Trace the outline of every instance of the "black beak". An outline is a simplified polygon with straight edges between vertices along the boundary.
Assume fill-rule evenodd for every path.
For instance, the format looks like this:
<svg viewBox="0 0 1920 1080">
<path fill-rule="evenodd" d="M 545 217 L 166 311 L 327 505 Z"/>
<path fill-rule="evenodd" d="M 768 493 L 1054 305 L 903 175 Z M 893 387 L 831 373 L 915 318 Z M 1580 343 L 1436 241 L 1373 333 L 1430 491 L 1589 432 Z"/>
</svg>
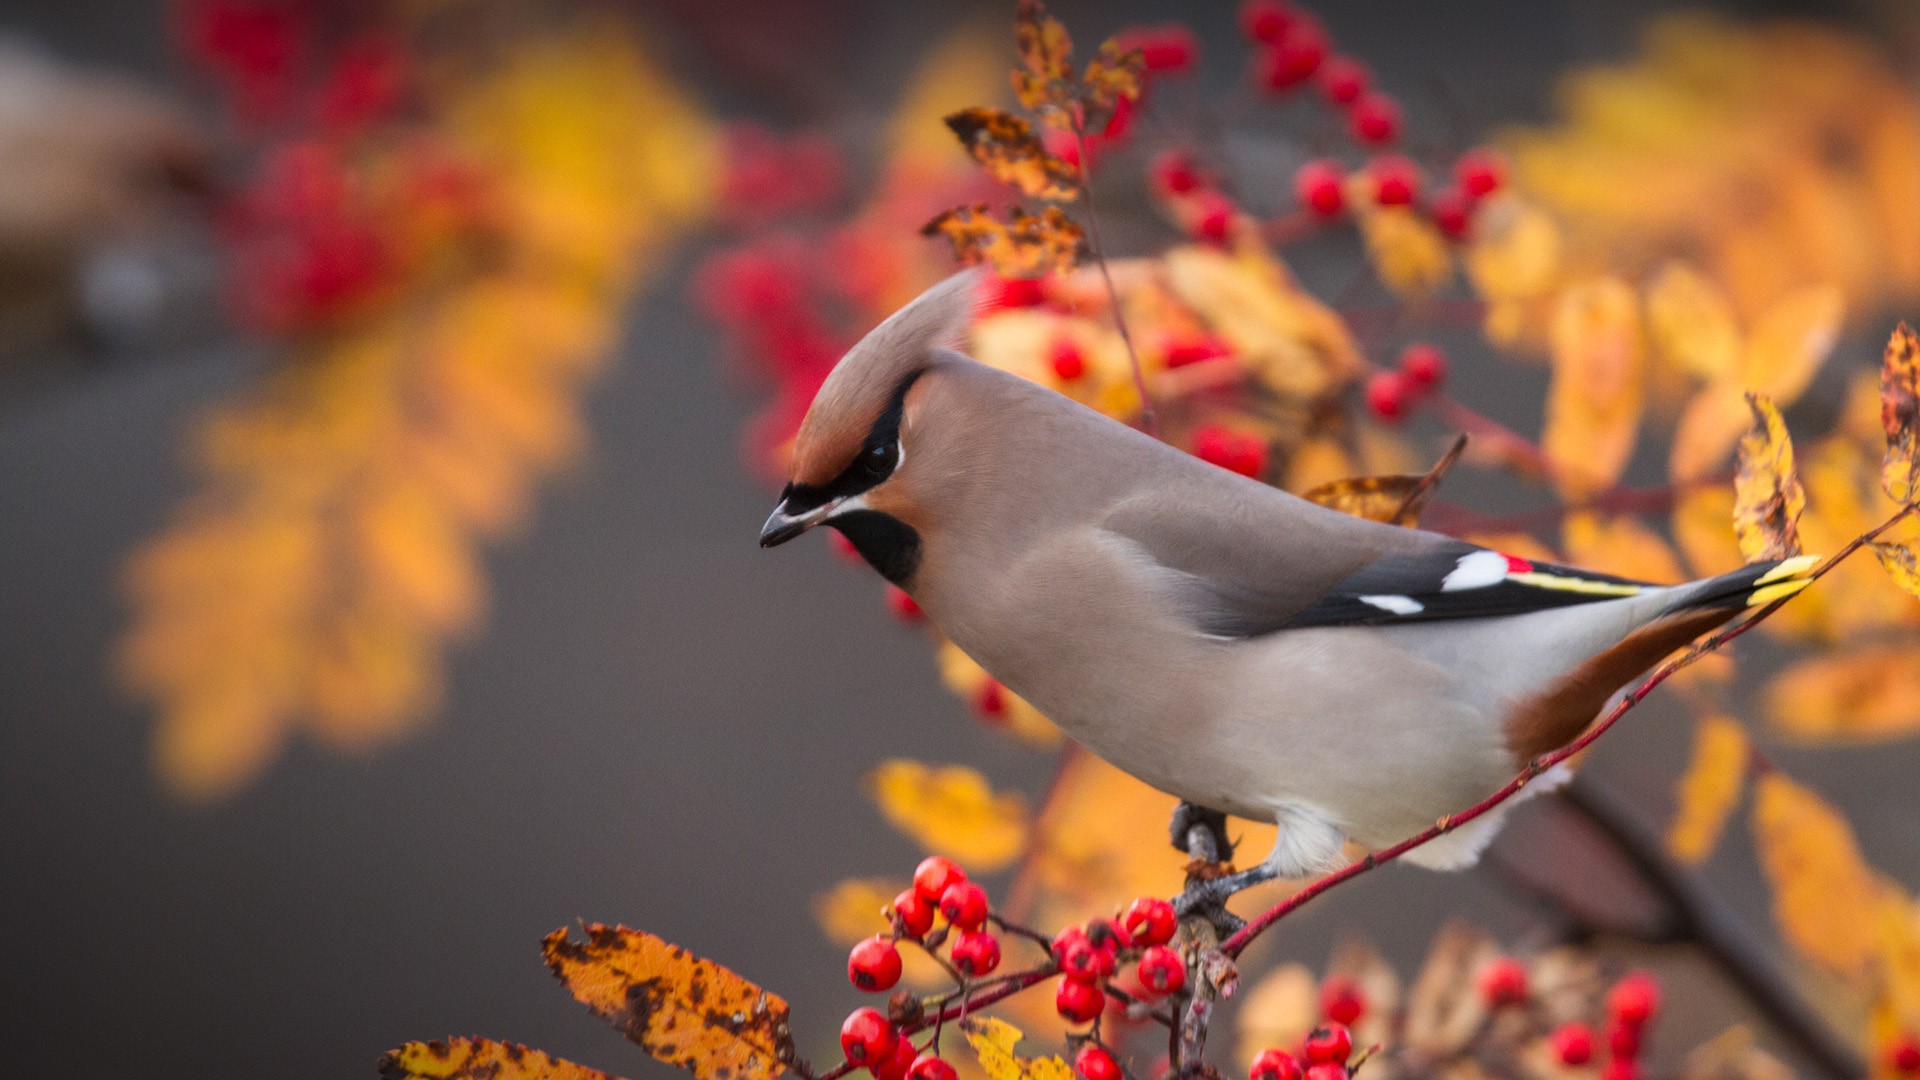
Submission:
<svg viewBox="0 0 1920 1080">
<path fill-rule="evenodd" d="M 822 520 L 836 503 L 829 503 L 795 514 L 790 513 L 787 500 L 783 499 L 764 524 L 758 541 L 762 548 L 776 547 L 800 535 Z"/>
</svg>

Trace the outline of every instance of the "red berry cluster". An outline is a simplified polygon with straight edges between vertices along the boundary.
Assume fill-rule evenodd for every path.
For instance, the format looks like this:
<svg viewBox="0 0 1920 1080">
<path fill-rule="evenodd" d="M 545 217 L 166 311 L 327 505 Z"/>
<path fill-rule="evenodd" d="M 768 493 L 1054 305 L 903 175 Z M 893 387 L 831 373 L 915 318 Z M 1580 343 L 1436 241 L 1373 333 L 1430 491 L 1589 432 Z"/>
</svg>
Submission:
<svg viewBox="0 0 1920 1080">
<path fill-rule="evenodd" d="M 1386 146 L 1396 141 L 1402 130 L 1401 108 L 1394 98 L 1373 88 L 1370 70 L 1357 59 L 1332 52 L 1332 43 L 1319 19 L 1281 0 L 1248 0 L 1241 6 L 1241 29 L 1257 48 L 1252 67 L 1254 81 L 1263 92 L 1287 95 L 1313 81 L 1328 105 L 1344 112 L 1349 135 L 1363 146 Z"/>
<path fill-rule="evenodd" d="M 1186 986 L 1187 966 L 1179 953 L 1169 946 L 1178 923 L 1170 903 L 1156 898 L 1141 898 L 1132 902 L 1117 919 L 1099 919 L 1061 931 L 1052 942 L 1051 954 L 1063 977 L 1056 991 L 1055 1006 L 1060 1015 L 1072 1023 L 1089 1023 L 1100 1015 L 1107 997 L 1106 984 L 1128 962 L 1140 995 L 1153 999 L 1180 992 Z M 1106 1064 L 1095 1054 L 1082 1074 L 1089 1080 Z"/>
<path fill-rule="evenodd" d="M 1143 65 L 1148 77 L 1179 74 L 1192 70 L 1198 60 L 1199 46 L 1197 37 L 1191 29 L 1178 23 L 1128 28 L 1116 36 L 1123 50 L 1138 48 L 1141 52 Z"/>
<path fill-rule="evenodd" d="M 1399 422 L 1423 399 L 1437 393 L 1448 376 L 1448 365 L 1445 355 L 1437 346 L 1422 342 L 1408 345 L 1402 350 L 1397 368 L 1377 372 L 1368 379 L 1363 390 L 1367 406 L 1380 419 L 1393 423 Z"/>
<path fill-rule="evenodd" d="M 1268 468 L 1269 446 L 1266 440 L 1254 435 L 1236 431 L 1217 425 L 1207 424 L 1195 429 L 1193 437 L 1193 453 L 1202 460 L 1248 477 L 1260 480 Z"/>
<path fill-rule="evenodd" d="M 876 1080 L 958 1080 L 957 1069 L 930 1049 L 915 1049 L 910 1039 L 901 1034 L 887 1015 L 872 1007 L 861 1007 L 849 1015 L 842 1026 L 840 1040 L 844 1055 L 850 1064 L 868 1069 Z"/>
<path fill-rule="evenodd" d="M 1620 978 L 1608 993 L 1605 1004 L 1607 1016 L 1605 1034 L 1609 1058 L 1603 1072 L 1603 1080 L 1638 1080 L 1641 1072 L 1639 1063 L 1647 1027 L 1658 1012 L 1661 996 L 1658 982 L 1649 972 L 1637 971 Z"/>
<path fill-rule="evenodd" d="M 1297 1055 L 1278 1048 L 1265 1049 L 1256 1056 L 1250 1069 L 1250 1080 L 1344 1080 L 1351 1075 L 1350 1061 L 1353 1050 L 1352 1034 L 1345 1023 L 1329 1021 L 1313 1029 L 1306 1038 Z"/>
<path fill-rule="evenodd" d="M 729 127 L 724 141 L 723 168 L 720 184 L 720 203 L 731 225 L 744 228 L 759 227 L 781 218 L 827 207 L 840 197 L 846 186 L 846 169 L 837 145 L 828 135 L 812 132 L 784 136 L 756 123 L 738 123 Z"/>
<path fill-rule="evenodd" d="M 1154 191 L 1171 205 L 1174 213 L 1194 238 L 1216 246 L 1226 247 L 1231 240 L 1238 209 L 1233 200 L 1214 186 L 1214 178 L 1185 150 L 1171 150 L 1158 155 L 1149 166 L 1149 178 Z"/>
</svg>

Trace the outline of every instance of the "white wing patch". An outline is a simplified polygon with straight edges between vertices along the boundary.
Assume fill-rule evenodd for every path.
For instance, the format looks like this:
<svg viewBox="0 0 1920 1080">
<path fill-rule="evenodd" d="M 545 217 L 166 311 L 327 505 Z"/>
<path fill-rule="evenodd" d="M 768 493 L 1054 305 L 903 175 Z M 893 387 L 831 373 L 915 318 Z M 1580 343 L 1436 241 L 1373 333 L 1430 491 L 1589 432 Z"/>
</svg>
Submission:
<svg viewBox="0 0 1920 1080">
<path fill-rule="evenodd" d="M 1359 601 L 1396 615 L 1410 615 L 1417 614 L 1425 610 L 1425 606 L 1419 601 L 1409 596 L 1388 594 L 1357 596 Z"/>
<path fill-rule="evenodd" d="M 1441 592 L 1452 592 L 1487 587 L 1498 584 L 1506 578 L 1509 571 L 1509 564 L 1507 556 L 1492 550 L 1480 550 L 1461 557 L 1453 570 L 1446 575 L 1441 584 Z"/>
</svg>

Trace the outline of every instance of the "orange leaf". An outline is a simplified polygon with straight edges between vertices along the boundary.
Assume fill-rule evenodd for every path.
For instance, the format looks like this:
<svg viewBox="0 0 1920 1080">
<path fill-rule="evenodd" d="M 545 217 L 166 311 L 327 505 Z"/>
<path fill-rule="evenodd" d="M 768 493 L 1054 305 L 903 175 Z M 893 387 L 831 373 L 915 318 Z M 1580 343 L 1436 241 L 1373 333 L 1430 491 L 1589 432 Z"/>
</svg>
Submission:
<svg viewBox="0 0 1920 1080">
<path fill-rule="evenodd" d="M 1552 381 L 1547 398 L 1543 448 L 1557 466 L 1556 481 L 1565 497 L 1587 496 L 1617 481 L 1632 451 L 1642 410 L 1645 378 L 1644 357 L 1636 300 L 1632 289 L 1617 278 L 1598 278 L 1567 287 L 1558 298 L 1551 326 Z"/>
<path fill-rule="evenodd" d="M 1671 521 L 1672 535 L 1695 577 L 1709 577 L 1736 569 L 1743 564 L 1743 556 L 1731 526 L 1735 499 L 1731 487 L 1718 483 L 1693 485 L 1681 494 L 1675 506 Z"/>
<path fill-rule="evenodd" d="M 964 766 L 930 767 L 919 762 L 897 759 L 883 762 L 867 776 L 867 790 L 891 825 L 912 837 L 927 851 L 951 856 L 977 872 L 992 872 L 1010 863 L 1024 847 L 1028 833 L 1027 803 L 1019 793 L 996 794 L 980 772 Z"/>
<path fill-rule="evenodd" d="M 1650 337 L 1667 361 L 1698 378 L 1712 380 L 1732 374 L 1739 362 L 1741 339 L 1729 299 L 1718 287 L 1691 266 L 1673 262 L 1664 267 L 1647 290 L 1646 303 Z"/>
<path fill-rule="evenodd" d="M 1785 940 L 1808 959 L 1842 976 L 1861 979 L 1872 969 L 1876 951 L 1875 915 L 1881 894 L 1874 874 L 1861 857 L 1852 829 L 1843 816 L 1822 798 L 1776 771 L 1767 771 L 1757 781 L 1752 827 L 1760 862 L 1774 894 L 1774 913 Z"/>
<path fill-rule="evenodd" d="M 1881 417 L 1887 440 L 1887 447 L 1882 470 L 1882 489 L 1897 503 L 1905 504 L 1920 499 L 1920 338 L 1903 322 L 1895 330 L 1885 351 L 1880 383 Z"/>
<path fill-rule="evenodd" d="M 1860 646 L 1843 653 L 1806 660 L 1784 671 L 1766 689 L 1769 718 L 1776 729 L 1793 738 L 1824 743 L 1873 741 L 1905 737 L 1920 731 L 1920 650 L 1911 645 Z"/>
<path fill-rule="evenodd" d="M 1920 561 L 1916 558 L 1915 542 L 1899 543 L 1875 542 L 1869 545 L 1887 572 L 1900 587 L 1916 597 L 1920 597 Z"/>
<path fill-rule="evenodd" d="M 1667 837 L 1667 847 L 1683 864 L 1699 864 L 1712 852 L 1743 791 L 1750 750 L 1743 726 L 1727 716 L 1715 715 L 1702 718 L 1696 729 L 1692 761 L 1678 784 L 1678 810 Z"/>
<path fill-rule="evenodd" d="M 382 1080 L 616 1080 L 609 1074 L 567 1061 L 521 1045 L 478 1038 L 460 1037 L 444 1040 L 411 1042 L 387 1052 L 376 1065 Z"/>
<path fill-rule="evenodd" d="M 1023 1036 L 1022 1032 L 1006 1021 L 990 1017 L 970 1017 L 960 1022 L 961 1031 L 977 1056 L 988 1080 L 1074 1080 L 1076 1072 L 1059 1056 L 1024 1058 L 1013 1051 Z"/>
<path fill-rule="evenodd" d="M 982 107 L 970 107 L 946 116 L 944 120 L 973 158 L 995 180 L 1011 185 L 1027 195 L 1052 200 L 1072 200 L 1078 196 L 1078 169 L 1048 152 L 1028 121 L 1002 110 Z"/>
<path fill-rule="evenodd" d="M 1072 65 L 1072 42 L 1063 24 L 1049 15 L 1040 0 L 1020 0 L 1016 15 L 1015 30 L 1016 48 L 1022 65 L 1011 73 L 1012 85 L 1021 103 L 1049 125 L 1063 128 L 1073 126 L 1077 92 Z"/>
<path fill-rule="evenodd" d="M 654 935 L 620 926 L 586 924 L 586 942 L 574 943 L 563 926 L 542 941 L 546 964 L 575 997 L 658 1060 L 690 1070 L 700 1080 L 769 1080 L 782 1074 L 795 1057 L 787 1002 L 721 966 L 697 957 Z"/>
<path fill-rule="evenodd" d="M 1137 100 L 1141 94 L 1144 59 L 1141 48 L 1123 49 L 1118 39 L 1110 38 L 1102 44 L 1093 60 L 1088 63 L 1083 79 L 1084 89 L 1081 94 L 1083 105 L 1083 127 L 1087 130 L 1100 130 L 1105 126 L 1119 102 Z"/>
<path fill-rule="evenodd" d="M 1796 524 L 1805 507 L 1805 496 L 1795 469 L 1792 442 L 1777 408 L 1765 396 L 1749 393 L 1746 398 L 1752 415 L 1752 427 L 1739 443 L 1739 462 L 1735 480 L 1736 499 L 1734 524 L 1742 552 L 1749 562 L 1793 557 L 1801 553 Z"/>
<path fill-rule="evenodd" d="M 1428 473 L 1422 476 L 1403 475 L 1347 478 L 1320 485 L 1304 494 L 1306 499 L 1356 517 L 1410 527 L 1417 525 L 1420 511 L 1446 473 L 1458 459 L 1467 446 L 1467 438 L 1462 435 Z"/>
<path fill-rule="evenodd" d="M 1420 299 L 1433 295 L 1449 282 L 1453 271 L 1451 249 L 1445 238 L 1430 221 L 1403 205 L 1367 210 L 1359 216 L 1359 222 L 1370 260 L 1381 281 L 1396 294 L 1406 299 Z"/>
<path fill-rule="evenodd" d="M 1018 207 L 1010 207 L 1006 223 L 993 218 L 984 203 L 947 210 L 921 228 L 922 236 L 944 235 L 952 245 L 956 258 L 967 264 L 989 263 L 1002 277 L 1024 278 L 1071 271 L 1087 255 L 1085 233 L 1056 205 L 1035 216 Z"/>
</svg>

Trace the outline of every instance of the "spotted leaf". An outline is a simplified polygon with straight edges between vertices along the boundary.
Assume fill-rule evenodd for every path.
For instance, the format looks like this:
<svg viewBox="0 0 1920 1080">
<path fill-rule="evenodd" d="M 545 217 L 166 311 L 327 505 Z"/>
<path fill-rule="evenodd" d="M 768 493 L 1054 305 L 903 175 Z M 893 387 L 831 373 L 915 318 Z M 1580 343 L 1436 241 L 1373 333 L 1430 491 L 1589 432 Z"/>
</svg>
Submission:
<svg viewBox="0 0 1920 1080">
<path fill-rule="evenodd" d="M 970 1018 L 962 1022 L 961 1029 L 990 1080 L 1074 1080 L 1074 1071 L 1060 1057 L 1025 1058 L 1015 1053 L 1013 1047 L 1022 1039 L 1022 1032 L 1011 1024 L 995 1018 Z"/>
<path fill-rule="evenodd" d="M 1138 48 L 1124 49 L 1117 39 L 1107 39 L 1087 66 L 1083 79 L 1084 86 L 1081 95 L 1084 113 L 1082 122 L 1088 130 L 1098 130 L 1104 127 L 1121 101 L 1137 101 L 1142 91 L 1142 78 L 1145 69 L 1142 50 Z"/>
<path fill-rule="evenodd" d="M 1065 273 L 1076 267 L 1088 252 L 1084 231 L 1057 207 L 1049 207 L 1037 216 L 1017 207 L 1010 208 L 1006 222 L 994 218 L 984 203 L 947 210 L 921 228 L 925 236 L 944 236 L 951 244 L 957 260 L 970 265 L 986 263 L 1004 278 L 1032 278 L 1048 273 Z"/>
<path fill-rule="evenodd" d="M 609 1074 L 573 1063 L 521 1045 L 477 1038 L 460 1037 L 443 1040 L 410 1042 L 384 1054 L 376 1066 L 383 1080 L 618 1080 Z"/>
<path fill-rule="evenodd" d="M 949 115 L 943 120 L 972 157 L 993 179 L 1013 186 L 1028 196 L 1065 201 L 1079 196 L 1077 168 L 1047 151 L 1029 122 L 1004 110 L 974 106 Z"/>
<path fill-rule="evenodd" d="M 1446 473 L 1460 457 L 1467 445 L 1467 437 L 1461 436 L 1428 474 L 1345 478 L 1320 485 L 1304 493 L 1308 500 L 1357 517 L 1410 527 L 1417 525 L 1420 511 Z"/>
<path fill-rule="evenodd" d="M 1741 550 L 1749 562 L 1787 558 L 1800 554 L 1797 523 L 1805 507 L 1805 494 L 1796 472 L 1791 440 L 1777 408 L 1765 396 L 1749 393 L 1747 399 L 1752 415 L 1752 427 L 1739 443 L 1734 523 Z"/>
<path fill-rule="evenodd" d="M 795 1055 L 787 1002 L 721 966 L 700 958 L 652 934 L 619 926 L 586 924 L 584 942 L 574 942 L 564 926 L 542 940 L 547 965 L 574 997 L 661 1062 L 688 1069 L 700 1080 L 771 1080 L 785 1072 Z"/>
<path fill-rule="evenodd" d="M 1896 502 L 1904 504 L 1920 499 L 1920 339 L 1904 322 L 1894 332 L 1885 351 L 1880 383 L 1881 417 L 1887 440 L 1887 445 L 1882 471 L 1882 484 L 1886 494 Z"/>
<path fill-rule="evenodd" d="M 1071 39 L 1063 24 L 1051 16 L 1039 0 L 1020 0 L 1015 19 L 1015 37 L 1020 66 L 1011 73 L 1012 84 L 1020 103 L 1050 125 L 1063 128 L 1073 126 L 1078 90 L 1073 72 Z"/>
</svg>

